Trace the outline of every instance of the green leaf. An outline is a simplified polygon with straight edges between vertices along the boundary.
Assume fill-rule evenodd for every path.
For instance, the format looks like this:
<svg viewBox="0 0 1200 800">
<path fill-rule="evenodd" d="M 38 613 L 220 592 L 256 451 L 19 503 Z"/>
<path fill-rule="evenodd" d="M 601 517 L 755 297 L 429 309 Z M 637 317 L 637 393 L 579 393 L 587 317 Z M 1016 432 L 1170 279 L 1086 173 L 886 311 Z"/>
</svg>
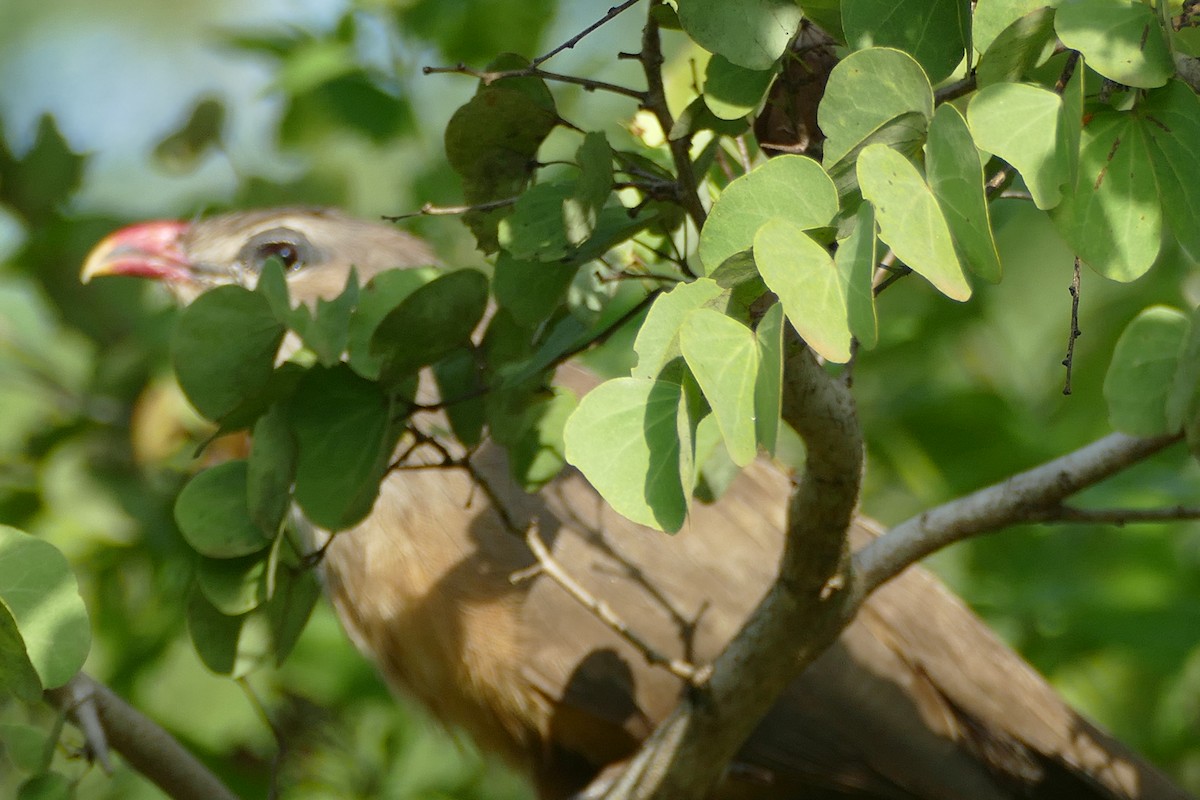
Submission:
<svg viewBox="0 0 1200 800">
<path fill-rule="evenodd" d="M 47 751 L 49 744 L 50 756 L 53 752 L 54 744 L 49 742 L 48 732 L 32 725 L 17 723 L 0 723 L 0 746 L 10 762 L 20 770 L 26 772 L 40 772 L 48 767 Z"/>
<path fill-rule="evenodd" d="M 1057 41 L 1054 30 L 1054 9 L 1042 7 L 1031 11 L 1013 22 L 1000 33 L 986 50 L 977 68 L 977 86 L 982 87 L 995 83 L 1019 81 L 1053 54 Z"/>
<path fill-rule="evenodd" d="M 247 480 L 248 476 L 247 461 L 233 460 L 211 467 L 193 477 L 183 489 L 176 500 L 174 512 L 176 522 L 185 540 L 200 554 L 213 558 L 233 558 L 257 553 L 265 549 L 273 537 L 264 533 L 252 519 L 248 506 Z"/>
<path fill-rule="evenodd" d="M 265 576 L 267 561 L 262 553 L 232 559 L 221 559 L 203 558 L 199 563 L 197 571 L 197 583 L 206 598 L 222 613 L 228 615 L 238 615 L 249 612 L 266 600 Z"/>
<path fill-rule="evenodd" d="M 722 295 L 722 289 L 711 279 L 700 278 L 689 283 L 679 284 L 657 298 L 651 306 L 635 340 L 634 349 L 638 356 L 638 362 L 631 373 L 633 378 L 656 379 L 667 363 L 680 354 L 678 343 L 679 328 L 690 312 L 711 303 Z"/>
<path fill-rule="evenodd" d="M 247 500 L 250 517 L 266 536 L 273 537 L 278 530 L 291 504 L 291 485 L 294 479 L 297 452 L 295 439 L 289 426 L 287 409 L 284 405 L 276 404 L 256 422 L 253 432 L 251 452 L 247 461 Z"/>
<path fill-rule="evenodd" d="M 50 543 L 7 526 L 0 525 L 0 602 L 14 621 L 24 646 L 24 651 L 43 688 L 54 688 L 64 684 L 80 670 L 90 649 L 91 633 L 88 617 L 76 580 L 64 555 Z M 29 688 L 29 676 L 10 651 L 4 661 L 5 666 L 15 665 L 18 671 L 7 676 L 4 682 L 23 692 Z M 4 651 L 10 650 L 11 641 L 6 641 Z"/>
<path fill-rule="evenodd" d="M 592 131 L 585 134 L 584 140 L 576 152 L 576 161 L 580 169 L 572 194 L 564 203 L 562 210 L 567 241 L 574 246 L 579 245 L 592 236 L 597 226 L 602 212 L 613 191 L 613 154 L 604 132 Z"/>
<path fill-rule="evenodd" d="M 1166 425 L 1168 430 L 1178 430 L 1186 426 L 1192 430 L 1200 420 L 1200 309 L 1195 309 L 1190 315 L 1188 333 L 1179 351 L 1178 364 L 1168 392 L 1165 408 Z"/>
<path fill-rule="evenodd" d="M 564 433 L 567 460 L 581 471 L 587 479 L 616 511 L 634 522 L 661 530 L 677 531 L 686 518 L 690 482 L 686 492 L 681 475 L 681 450 L 677 423 L 682 393 L 679 383 L 632 378 L 609 380 L 587 394 L 567 422 Z"/>
<path fill-rule="evenodd" d="M 741 323 L 717 311 L 703 308 L 690 312 L 684 319 L 679 332 L 680 348 L 687 364 L 716 416 L 727 450 L 735 463 L 743 467 L 757 456 L 755 417 L 755 386 L 759 371 L 758 346 L 752 331 Z"/>
<path fill-rule="evenodd" d="M 530 419 L 523 433 L 509 449 L 510 459 L 510 471 L 517 482 L 526 492 L 534 492 L 558 475 L 565 463 L 564 433 L 566 422 L 577 406 L 577 399 L 571 391 L 561 387 L 554 387 L 549 396 L 541 399 L 529 409 Z"/>
<path fill-rule="evenodd" d="M 824 98 L 818 110 L 818 122 L 826 137 L 823 156 L 825 166 L 837 164 L 861 143 L 896 118 L 915 113 L 927 119 L 932 118 L 934 107 L 933 91 L 928 78 L 920 65 L 908 53 L 886 48 L 871 48 L 855 52 L 840 61 L 830 74 Z"/>
<path fill-rule="evenodd" d="M 864 197 L 874 206 L 880 229 L 880 239 L 889 245 L 901 261 L 928 280 L 941 292 L 952 299 L 962 301 L 969 299 L 972 289 L 964 277 L 945 218 L 933 193 L 913 164 L 902 155 L 883 145 L 871 145 L 860 155 L 857 166 L 859 183 Z"/>
<path fill-rule="evenodd" d="M 755 331 L 759 365 L 754 390 L 755 429 L 757 441 L 772 457 L 775 453 L 780 421 L 783 368 L 783 331 L 784 311 L 781 303 L 773 303 L 762 316 Z"/>
<path fill-rule="evenodd" d="M 538 183 L 520 195 L 511 214 L 499 222 L 498 240 L 502 248 L 519 260 L 556 261 L 565 258 L 570 251 L 573 243 L 569 240 L 565 222 L 564 210 L 567 202 L 573 198 L 574 185 L 566 182 Z"/>
<path fill-rule="evenodd" d="M 350 363 L 357 373 L 369 379 L 378 379 L 383 359 L 370 353 L 371 339 L 380 322 L 416 290 L 434 280 L 443 273 L 432 267 L 387 270 L 374 276 L 361 291 L 356 309 L 349 322 L 347 336 L 347 350 Z"/>
<path fill-rule="evenodd" d="M 754 256 L 760 272 L 767 285 L 779 298 L 788 319 L 813 350 L 830 361 L 845 363 L 850 357 L 850 333 L 847 320 L 847 310 L 840 277 L 829 252 L 797 226 L 780 218 L 763 225 L 754 241 Z"/>
<path fill-rule="evenodd" d="M 423 366 L 434 363 L 470 341 L 470 335 L 482 317 L 487 304 L 488 288 L 487 278 L 481 272 L 465 269 L 447 273 L 412 292 L 377 325 L 370 341 L 371 354 L 383 357 L 382 376 L 386 379 L 408 375 Z"/>
<path fill-rule="evenodd" d="M 321 586 L 313 570 L 285 564 L 278 570 L 275 590 L 264 609 L 260 609 L 257 614 L 265 613 L 276 666 L 281 666 L 294 647 L 305 627 L 315 605 L 321 594 Z"/>
<path fill-rule="evenodd" d="M 220 101 L 209 96 L 196 102 L 187 121 L 179 128 L 160 141 L 153 150 L 153 156 L 160 165 L 172 171 L 183 172 L 195 169 L 210 151 L 222 147 L 224 143 L 225 107 Z"/>
<path fill-rule="evenodd" d="M 466 348 L 454 352 L 432 366 L 446 416 L 455 435 L 464 446 L 473 447 L 481 441 L 484 422 L 484 396 L 486 392 L 486 384 L 475 352 Z"/>
<path fill-rule="evenodd" d="M 1174 66 L 1162 28 L 1154 10 L 1144 3 L 1125 0 L 1063 0 L 1056 13 L 1055 28 L 1064 45 L 1083 54 L 1090 67 L 1111 80 L 1131 87 L 1152 88 L 1163 86 L 1174 73 Z"/>
<path fill-rule="evenodd" d="M 1189 318 L 1178 310 L 1156 305 L 1141 312 L 1123 331 L 1116 345 L 1104 383 L 1104 396 L 1108 405 L 1109 420 L 1114 429 L 1134 436 L 1154 436 L 1173 432 L 1166 415 L 1167 401 L 1179 362 L 1180 351 L 1189 334 Z"/>
<path fill-rule="evenodd" d="M 801 8 L 792 0 L 744 0 L 733 4 L 725 0 L 680 0 L 677 7 L 679 20 L 686 33 L 702 47 L 712 53 L 722 55 L 734 64 L 752 70 L 764 70 L 771 66 L 783 53 L 799 28 L 802 16 Z"/>
<path fill-rule="evenodd" d="M 215 673 L 236 678 L 243 677 L 270 659 L 272 648 L 268 620 L 262 612 L 252 612 L 237 616 L 224 615 L 209 602 L 199 589 L 192 591 L 187 608 L 187 626 L 194 646 L 203 663 Z"/>
<path fill-rule="evenodd" d="M 1066 158 L 1060 130 L 1060 113 L 1063 101 L 1057 94 L 1042 88 L 1024 84 L 1000 83 L 983 88 L 970 101 L 967 118 L 971 132 L 978 147 L 1007 161 L 1021 174 L 1038 208 L 1045 210 L 1055 206 L 1062 200 L 1061 187 L 1066 177 Z"/>
<path fill-rule="evenodd" d="M 344 364 L 329 368 L 314 368 L 302 380 L 289 406 L 289 419 L 298 447 L 294 492 L 295 498 L 307 518 L 319 527 L 332 531 L 348 528 L 362 520 L 371 511 L 395 441 L 391 431 L 390 405 L 380 386 L 358 376 Z"/>
<path fill-rule="evenodd" d="M 1007 28 L 1021 18 L 1040 8 L 1058 6 L 1062 0 L 978 0 L 972 19 L 972 36 L 975 49 L 984 54 L 992 45 L 995 39 Z"/>
<path fill-rule="evenodd" d="M 524 187 L 532 171 L 540 145 L 558 121 L 557 113 L 543 106 L 541 100 L 519 87 L 498 85 L 482 88 L 473 98 L 455 112 L 446 126 L 445 143 L 447 158 L 452 168 L 463 178 L 465 200 L 473 205 L 515 197 Z M 497 249 L 496 229 L 499 221 L 512 210 L 501 208 L 492 211 L 474 212 L 465 218 L 486 253 Z"/>
<path fill-rule="evenodd" d="M 1164 89 L 1151 92 L 1135 110 L 1145 121 L 1143 129 L 1158 185 L 1165 220 L 1182 248 L 1193 262 L 1200 263 L 1200 150 L 1200 99 L 1184 84 L 1172 80 Z"/>
<path fill-rule="evenodd" d="M 970 130 L 960 112 L 949 104 L 942 104 L 935 113 L 925 150 L 928 181 L 965 264 L 979 276 L 993 283 L 1001 280 L 1001 264 L 993 235 L 984 182 L 984 175 Z"/>
<path fill-rule="evenodd" d="M 292 317 L 305 320 L 303 324 L 295 327 L 306 346 L 314 352 L 323 366 L 332 366 L 340 361 L 347 347 L 351 314 L 358 302 L 359 289 L 356 271 L 352 267 L 343 290 L 334 300 L 317 299 L 315 312 L 310 316 Z"/>
<path fill-rule="evenodd" d="M 875 347 L 878 339 L 878 326 L 874 299 L 873 280 L 877 263 L 876 246 L 875 213 L 870 204 L 863 203 L 853 219 L 853 225 L 847 238 L 840 241 L 835 257 L 835 262 L 846 299 L 849 330 L 862 346 L 868 349 Z"/>
<path fill-rule="evenodd" d="M 1062 235 L 1080 257 L 1099 273 L 1113 280 L 1129 282 L 1143 275 L 1153 263 L 1160 249 L 1162 213 L 1157 182 L 1146 135 L 1147 124 L 1129 112 L 1101 111 L 1095 114 L 1082 133 L 1078 181 L 1051 216 Z"/>
<path fill-rule="evenodd" d="M 53 771 L 48 771 L 34 776 L 23 782 L 18 789 L 16 800 L 71 800 L 75 797 L 74 784 L 66 775 Z"/>
<path fill-rule="evenodd" d="M 533 328 L 548 318 L 564 300 L 567 289 L 578 270 L 578 266 L 516 259 L 506 251 L 501 251 L 496 262 L 492 287 L 498 303 L 510 312 L 514 321 L 527 328 Z"/>
<path fill-rule="evenodd" d="M 265 387 L 273 372 L 277 353 L 286 329 L 276 318 L 270 303 L 264 295 L 233 285 L 225 285 L 206 292 L 194 300 L 182 313 L 173 341 L 172 358 L 179 384 L 194 407 L 207 418 L 216 421 Z"/>
<path fill-rule="evenodd" d="M 842 5 L 842 22 L 848 46 L 859 50 L 873 46 L 893 47 L 910 53 L 928 74 L 931 81 L 938 82 L 949 76 L 962 60 L 970 37 L 971 7 L 969 0 L 845 0 Z"/>
<path fill-rule="evenodd" d="M 0 698 L 6 699 L 10 695 L 16 696 L 19 700 L 32 704 L 41 700 L 43 686 L 36 670 L 31 662 L 17 622 L 1 596 L 0 598 Z"/>
<path fill-rule="evenodd" d="M 723 56 L 715 55 L 708 61 L 703 89 L 703 100 L 708 109 L 718 118 L 726 120 L 736 120 L 745 117 L 758 107 L 776 75 L 775 65 L 765 70 L 752 70 L 736 65 Z"/>
<path fill-rule="evenodd" d="M 784 155 L 773 159 L 729 184 L 713 208 L 701 233 L 699 253 L 706 272 L 711 272 L 732 255 L 750 247 L 759 228 L 773 218 L 785 219 L 802 228 L 815 228 L 828 226 L 838 211 L 837 189 L 818 163 L 806 156 Z"/>
</svg>

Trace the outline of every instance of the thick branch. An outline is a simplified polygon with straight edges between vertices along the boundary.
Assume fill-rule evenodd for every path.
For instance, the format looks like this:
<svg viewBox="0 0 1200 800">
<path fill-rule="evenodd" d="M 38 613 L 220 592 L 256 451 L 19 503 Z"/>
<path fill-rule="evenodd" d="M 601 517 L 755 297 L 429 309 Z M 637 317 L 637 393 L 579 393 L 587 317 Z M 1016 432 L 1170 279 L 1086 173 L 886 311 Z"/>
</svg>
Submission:
<svg viewBox="0 0 1200 800">
<path fill-rule="evenodd" d="M 1181 434 L 1142 439 L 1114 433 L 1069 454 L 916 516 L 896 526 L 856 554 L 853 560 L 857 579 L 854 591 L 855 606 L 879 586 L 922 558 L 952 543 L 1029 519 L 1040 509 L 1056 508 L 1067 497 L 1116 473 L 1178 441 Z"/>
<path fill-rule="evenodd" d="M 846 389 L 823 371 L 807 348 L 794 334 L 790 334 L 784 395 L 784 417 L 804 439 L 807 447 L 806 471 L 789 498 L 789 529 L 779 577 L 742 629 L 715 662 L 708 686 L 691 692 L 654 733 L 610 791 L 608 797 L 701 798 L 717 782 L 747 736 L 786 685 L 833 642 L 849 619 L 845 612 L 848 558 L 846 536 L 859 492 L 864 448 L 852 400 Z"/>
<path fill-rule="evenodd" d="M 108 746 L 122 755 L 128 763 L 175 800 L 237 800 L 235 795 L 207 768 L 165 730 L 125 702 L 107 687 L 83 673 L 79 673 L 66 685 L 46 693 L 47 699 L 61 711 L 74 714 L 81 705 L 93 707 Z M 88 743 L 94 747 L 103 743 Z"/>
</svg>

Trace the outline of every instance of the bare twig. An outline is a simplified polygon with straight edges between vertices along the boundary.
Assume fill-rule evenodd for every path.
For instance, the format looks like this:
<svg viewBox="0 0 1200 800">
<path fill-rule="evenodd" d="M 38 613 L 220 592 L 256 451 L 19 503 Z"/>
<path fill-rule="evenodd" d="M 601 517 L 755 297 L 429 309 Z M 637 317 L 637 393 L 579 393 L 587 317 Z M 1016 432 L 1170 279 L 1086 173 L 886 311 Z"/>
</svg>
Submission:
<svg viewBox="0 0 1200 800">
<path fill-rule="evenodd" d="M 641 0 L 628 0 L 616 6 L 610 7 L 606 14 L 599 20 L 591 24 L 578 34 L 552 49 L 545 54 L 536 58 L 531 62 L 534 67 L 538 66 L 564 50 L 571 49 L 584 38 L 623 12 L 639 2 Z"/>
<path fill-rule="evenodd" d="M 492 71 L 484 71 L 471 68 L 461 63 L 452 66 L 444 67 L 426 66 L 422 68 L 423 74 L 459 74 L 479 78 L 485 85 L 507 78 L 535 77 L 545 80 L 578 85 L 588 91 L 604 91 L 632 98 L 644 102 L 646 96 L 644 92 L 628 87 L 588 78 L 547 71 L 533 66 L 519 69 Z"/>
<path fill-rule="evenodd" d="M 129 764 L 175 800 L 237 800 L 236 796 L 207 768 L 165 730 L 125 702 L 107 687 L 83 673 L 78 673 L 66 686 L 46 692 L 47 699 L 60 710 L 71 713 L 80 705 L 80 696 L 89 698 L 109 746 L 124 757 Z"/>
<path fill-rule="evenodd" d="M 1078 450 L 963 497 L 927 511 L 896 526 L 855 554 L 853 561 L 857 578 L 854 601 L 855 606 L 878 587 L 924 557 L 952 543 L 1027 520 L 1040 509 L 1057 508 L 1063 499 L 1116 473 L 1180 440 L 1181 434 L 1139 439 L 1115 432 Z"/>
<path fill-rule="evenodd" d="M 659 25 L 654 10 L 662 4 L 662 0 L 651 0 L 642 37 L 642 49 L 638 55 L 647 81 L 647 86 L 642 105 L 654 115 L 667 141 L 676 170 L 678 189 L 678 200 L 698 230 L 702 229 L 706 218 L 706 213 L 700 198 L 698 184 L 690 157 L 690 135 L 671 140 L 670 133 L 674 126 L 674 120 L 667 105 L 662 73 L 663 58 L 661 46 Z"/>
<path fill-rule="evenodd" d="M 1068 339 L 1066 355 L 1061 363 L 1067 369 L 1062 393 L 1069 396 L 1072 392 L 1072 377 L 1074 350 L 1076 341 L 1081 334 L 1078 324 L 1080 299 L 1080 277 L 1081 268 L 1080 259 L 1077 255 L 1074 260 L 1074 265 L 1072 281 L 1069 290 L 1072 299 L 1070 323 L 1071 327 Z"/>
<path fill-rule="evenodd" d="M 936 105 L 964 96 L 977 88 L 976 74 L 973 72 L 960 79 L 937 90 L 934 97 Z"/>
<path fill-rule="evenodd" d="M 541 538 L 536 521 L 527 527 L 524 538 L 529 548 L 537 560 L 540 572 L 552 580 L 619 636 L 638 650 L 649 664 L 663 667 L 691 686 L 700 686 L 707 679 L 708 671 L 683 660 L 670 658 L 659 651 L 633 629 L 605 602 L 595 597 L 572 577 L 554 558 Z M 513 574 L 512 581 L 518 582 L 527 576 L 527 571 Z"/>
<path fill-rule="evenodd" d="M 446 206 L 437 206 L 431 203 L 425 203 L 419 210 L 396 215 L 387 215 L 381 216 L 382 221 L 397 222 L 412 218 L 424 216 L 448 216 L 459 215 L 475 211 L 487 211 L 516 204 L 519 197 L 510 197 L 472 205 Z"/>
</svg>

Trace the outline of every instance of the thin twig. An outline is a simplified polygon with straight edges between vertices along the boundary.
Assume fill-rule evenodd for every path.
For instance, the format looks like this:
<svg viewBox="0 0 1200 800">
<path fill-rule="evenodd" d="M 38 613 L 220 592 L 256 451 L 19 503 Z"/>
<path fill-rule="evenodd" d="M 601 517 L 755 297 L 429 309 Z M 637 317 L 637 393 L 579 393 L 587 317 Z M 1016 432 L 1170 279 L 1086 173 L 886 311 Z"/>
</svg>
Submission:
<svg viewBox="0 0 1200 800">
<path fill-rule="evenodd" d="M 690 135 L 671 140 L 670 133 L 674 126 L 674 120 L 667 105 L 662 73 L 664 60 L 661 48 L 659 25 L 654 12 L 663 0 L 651 0 L 642 37 L 642 49 L 638 55 L 647 81 L 647 88 L 642 105 L 654 115 L 667 141 L 676 170 L 679 202 L 698 230 L 702 229 L 707 215 L 700 198 L 698 184 L 690 157 Z"/>
<path fill-rule="evenodd" d="M 1061 363 L 1066 369 L 1066 375 L 1063 390 L 1063 395 L 1072 395 L 1072 376 L 1074 352 L 1076 340 L 1081 334 L 1078 324 L 1079 317 L 1081 265 L 1080 259 L 1077 255 L 1074 260 L 1074 265 L 1072 281 L 1069 290 L 1072 299 L 1071 306 L 1071 327 L 1069 335 L 1066 355 Z"/>
<path fill-rule="evenodd" d="M 619 5 L 611 7 L 601 19 L 590 25 L 582 31 L 543 55 L 534 59 L 530 64 L 534 67 L 538 66 L 564 50 L 571 49 L 584 38 L 626 10 L 641 1 L 639 0 L 627 0 Z"/>
<path fill-rule="evenodd" d="M 536 77 L 545 80 L 582 86 L 587 91 L 605 91 L 643 101 L 646 95 L 642 91 L 619 85 L 593 79 L 546 71 L 533 66 L 519 69 L 492 71 L 477 70 L 460 63 L 453 66 L 444 67 L 426 66 L 421 69 L 424 75 L 437 74 L 459 74 L 477 78 L 485 84 L 508 78 Z"/>
<path fill-rule="evenodd" d="M 853 561 L 858 580 L 854 582 L 854 604 L 860 603 L 875 589 L 921 559 L 950 544 L 1025 520 L 1038 509 L 1055 508 L 1066 498 L 1121 471 L 1179 441 L 1183 434 L 1140 439 L 1115 432 L 1073 452 L 927 511 L 896 526 L 855 554 Z"/>
<path fill-rule="evenodd" d="M 424 216 L 446 216 L 459 215 L 475 211 L 487 211 L 516 204 L 519 197 L 515 196 L 472 205 L 446 206 L 437 206 L 431 203 L 425 203 L 418 211 L 395 215 L 385 215 L 381 216 L 382 221 L 396 222 L 412 218 Z"/>
<path fill-rule="evenodd" d="M 661 653 L 637 633 L 605 602 L 595 597 L 572 577 L 554 558 L 540 537 L 537 523 L 533 520 L 525 531 L 524 539 L 537 560 L 541 572 L 551 579 L 619 636 L 638 650 L 650 665 L 663 667 L 691 686 L 701 686 L 709 674 L 707 668 L 699 668 L 684 660 L 671 658 Z M 527 570 L 513 575 L 512 580 L 517 583 L 527 575 Z"/>
</svg>

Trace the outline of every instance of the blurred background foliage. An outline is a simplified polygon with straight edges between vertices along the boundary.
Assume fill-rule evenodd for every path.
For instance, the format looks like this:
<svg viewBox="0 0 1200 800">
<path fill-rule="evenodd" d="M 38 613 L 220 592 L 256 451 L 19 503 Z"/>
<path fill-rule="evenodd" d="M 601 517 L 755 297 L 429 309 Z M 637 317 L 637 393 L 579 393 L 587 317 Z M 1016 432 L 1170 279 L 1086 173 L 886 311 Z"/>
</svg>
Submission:
<svg viewBox="0 0 1200 800">
<path fill-rule="evenodd" d="M 86 250 L 114 227 L 137 218 L 194 215 L 217 209 L 288 203 L 337 205 L 366 216 L 413 211 L 425 202 L 456 204 L 462 189 L 444 162 L 440 135 L 453 109 L 474 91 L 473 80 L 445 75 L 421 77 L 420 66 L 461 62 L 481 67 L 503 50 L 534 56 L 584 28 L 603 9 L 552 0 L 327 0 L 169 3 L 6 0 L 0 7 L 0 521 L 46 537 L 67 554 L 79 577 L 96 634 L 88 669 L 175 733 L 244 796 L 266 796 L 275 766 L 283 796 L 291 798 L 503 798 L 528 796 L 520 782 L 386 692 L 322 605 L 284 669 L 251 677 L 246 688 L 207 673 L 192 651 L 183 625 L 193 556 L 173 526 L 172 497 L 192 470 L 197 421 L 171 386 L 165 355 L 175 313 L 155 287 L 117 278 L 82 288 L 75 277 Z M 1108 432 L 1100 386 L 1116 336 L 1137 311 L 1152 301 L 1194 307 L 1200 287 L 1168 246 L 1151 275 L 1126 288 L 1085 273 L 1073 396 L 1061 394 L 1072 257 L 1040 212 L 1015 199 L 994 209 L 1007 279 L 964 306 L 948 302 L 919 281 L 904 281 L 880 298 L 881 345 L 861 358 L 854 378 L 870 446 L 865 511 L 889 523 L 1074 448 Z M 934 558 L 933 566 L 1076 704 L 1200 792 L 1200 524 L 1167 525 L 1025 527 L 955 548 Z M 1172 452 L 1092 491 L 1084 500 L 1099 507 L 1194 504 L 1200 493 L 1200 470 L 1183 452 Z M 635 49 L 639 16 L 630 13 L 554 61 L 554 69 L 637 86 L 637 75 L 615 53 Z M 628 142 L 634 109 L 623 100 L 561 87 L 559 109 L 575 123 Z M 109 778 L 64 748 L 59 768 L 79 778 L 79 797 L 153 799 L 159 792 L 128 770 Z M 20 779 L 21 748 L 5 732 L 50 712 L 0 706 L 0 795 L 10 796 Z M 407 226 L 432 240 L 448 263 L 478 263 L 471 241 L 456 220 L 416 219 Z M 677 86 L 689 86 L 700 54 L 676 47 L 669 70 Z M 286 736 L 283 754 L 244 688 L 262 701 Z"/>
</svg>

